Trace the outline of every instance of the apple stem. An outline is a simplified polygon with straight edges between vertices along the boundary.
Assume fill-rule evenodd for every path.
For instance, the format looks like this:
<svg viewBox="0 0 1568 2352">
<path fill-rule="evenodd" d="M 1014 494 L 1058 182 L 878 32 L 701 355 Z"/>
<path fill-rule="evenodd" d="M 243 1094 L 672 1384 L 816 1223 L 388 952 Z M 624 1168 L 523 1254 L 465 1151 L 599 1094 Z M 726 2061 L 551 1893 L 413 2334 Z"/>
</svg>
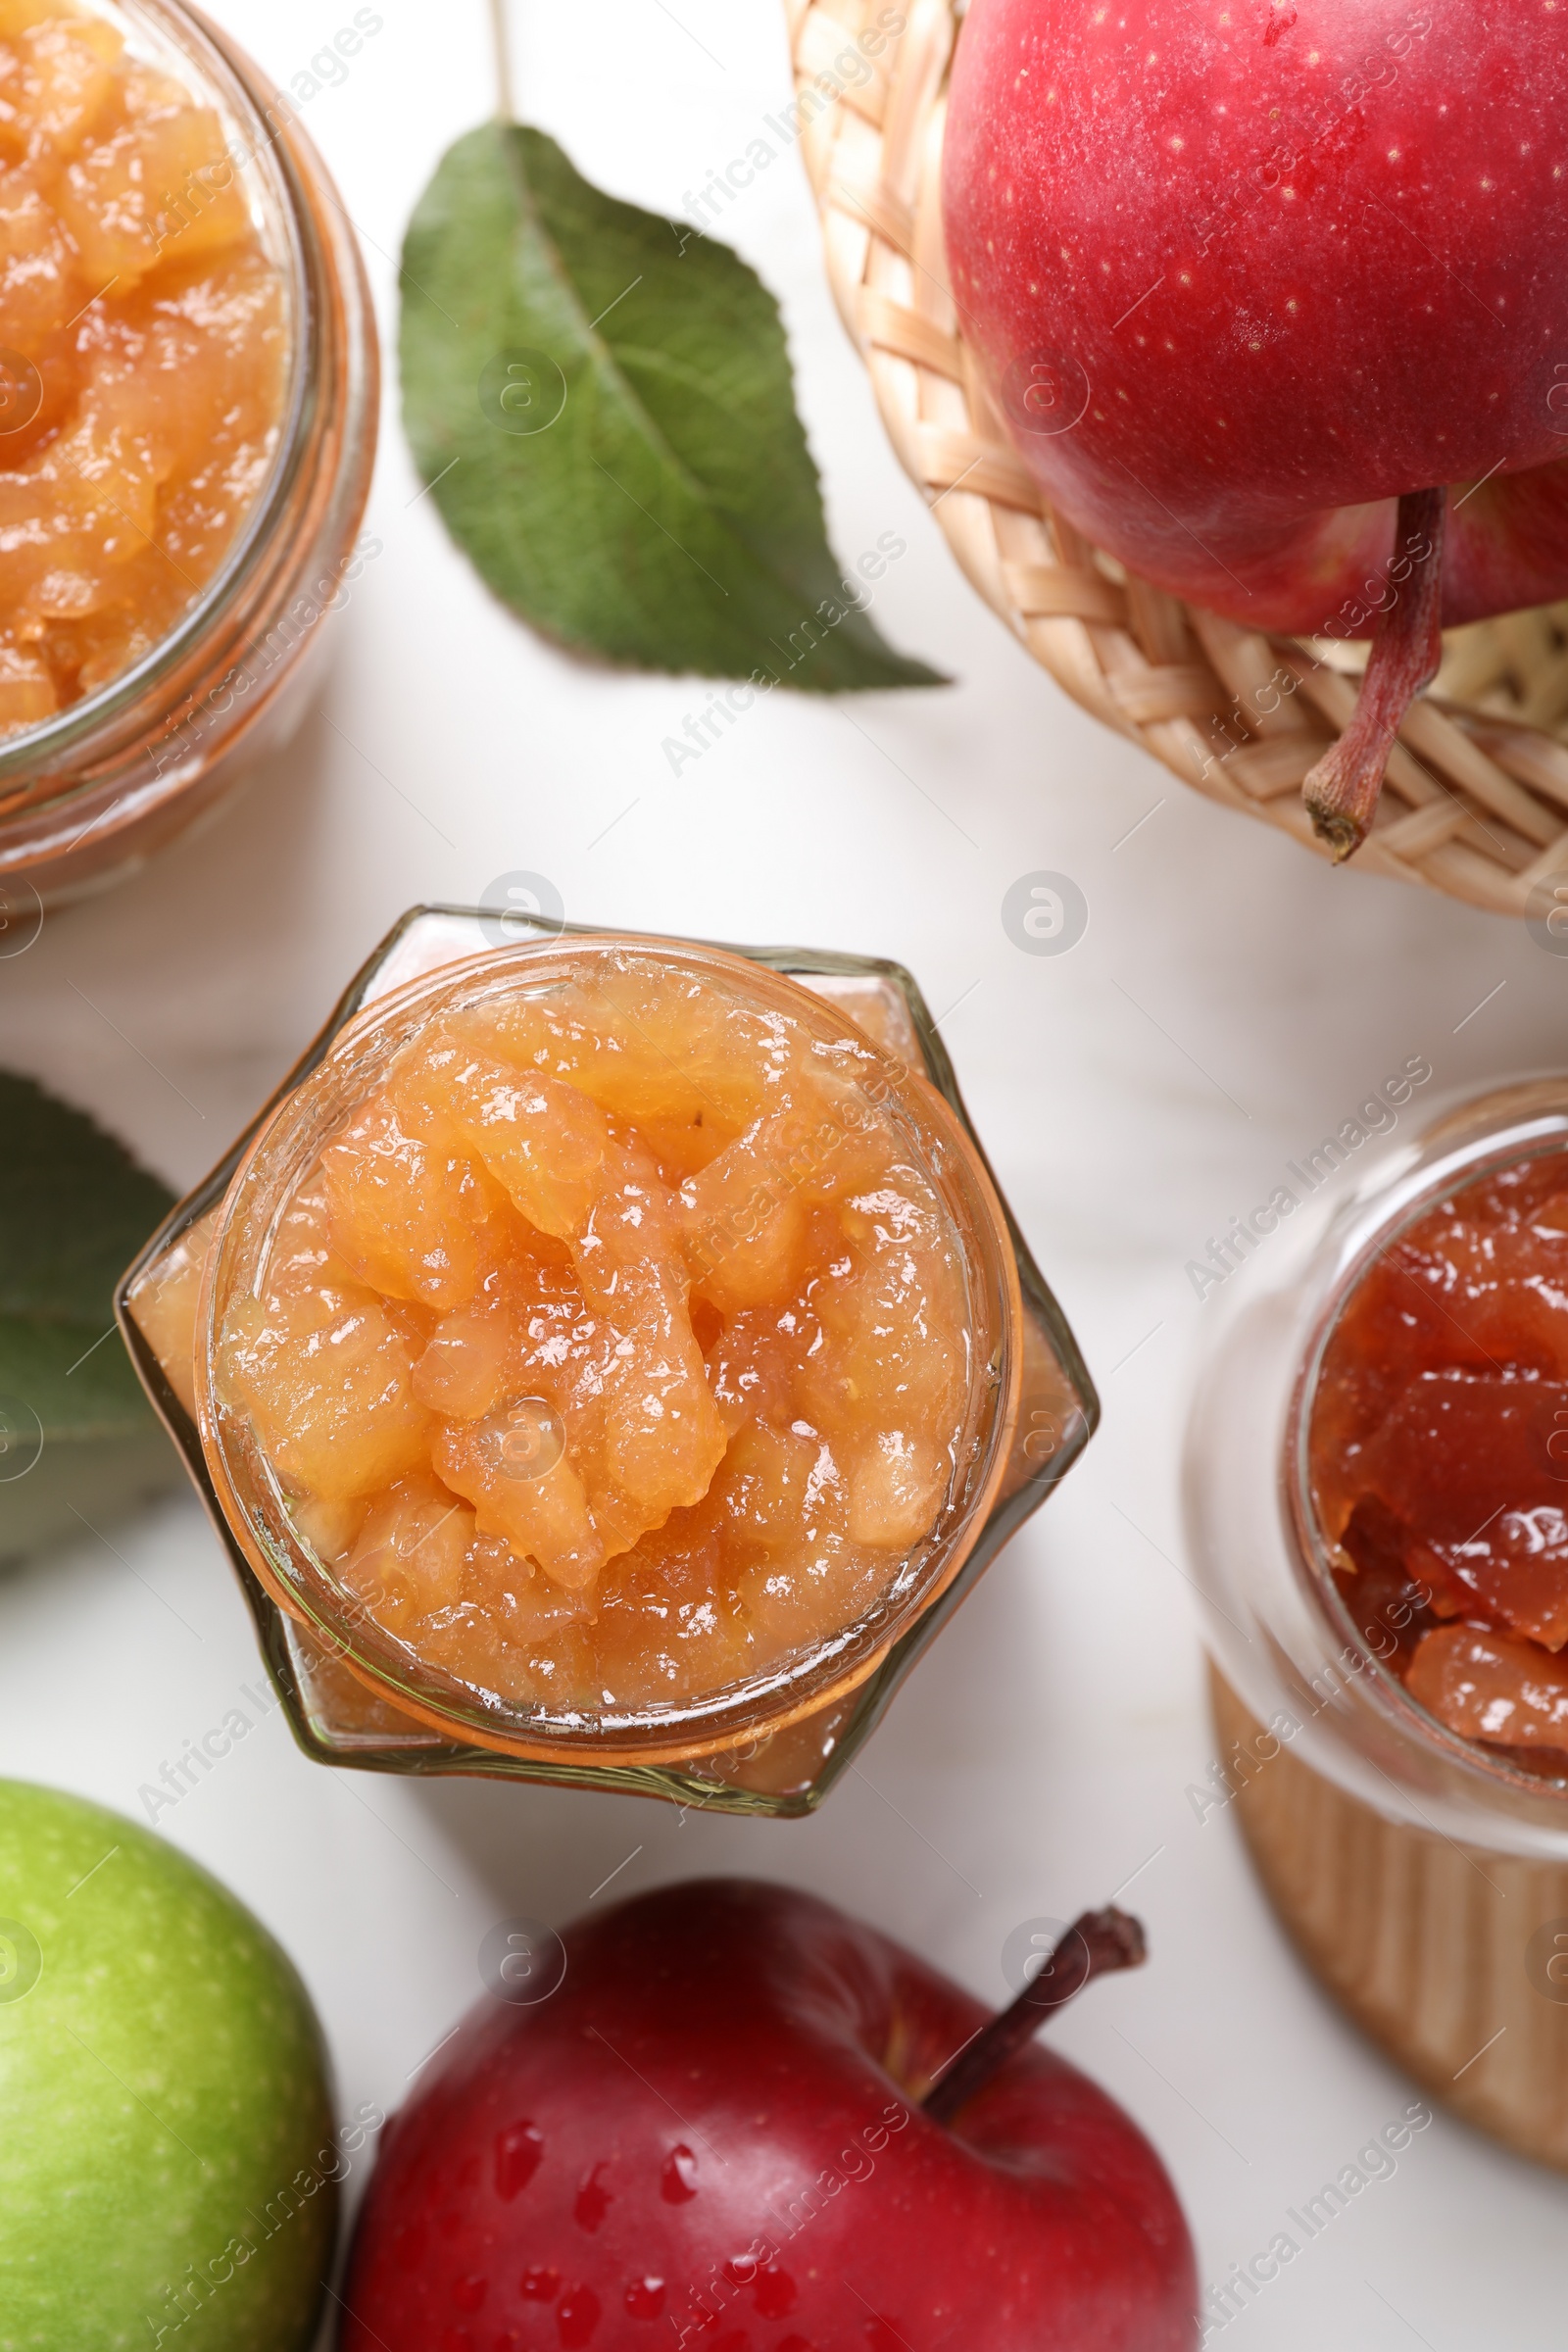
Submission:
<svg viewBox="0 0 1568 2352">
<path fill-rule="evenodd" d="M 1083 1914 L 1065 1934 L 1047 1962 L 1026 1984 L 1009 2007 L 994 2016 L 940 2076 L 922 2102 L 923 2113 L 946 2125 L 1018 2050 L 1031 2040 L 1048 2016 L 1073 1998 L 1092 1979 L 1141 1965 L 1148 1954 L 1142 1923 L 1126 1913 L 1109 1907 Z"/>
<path fill-rule="evenodd" d="M 1403 556 L 1409 564 L 1408 589 L 1388 607 L 1378 627 L 1350 724 L 1305 777 L 1302 796 L 1317 835 L 1331 847 L 1335 863 L 1343 862 L 1361 845 L 1372 822 L 1390 755 L 1410 703 L 1435 675 L 1441 661 L 1442 573 L 1447 490 L 1439 487 L 1401 495 L 1397 507 L 1395 561 Z"/>
</svg>

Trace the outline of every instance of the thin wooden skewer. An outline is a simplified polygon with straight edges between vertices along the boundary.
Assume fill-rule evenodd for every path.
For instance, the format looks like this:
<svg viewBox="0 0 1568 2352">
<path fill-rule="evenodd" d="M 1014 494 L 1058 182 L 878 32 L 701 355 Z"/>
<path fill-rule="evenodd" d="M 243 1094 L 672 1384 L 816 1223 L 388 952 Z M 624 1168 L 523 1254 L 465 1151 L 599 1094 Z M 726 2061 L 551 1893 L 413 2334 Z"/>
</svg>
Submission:
<svg viewBox="0 0 1568 2352">
<path fill-rule="evenodd" d="M 490 0 L 490 13 L 497 80 L 497 118 L 503 124 L 510 124 L 516 120 L 514 99 L 511 53 L 507 16 L 507 0 Z"/>
</svg>

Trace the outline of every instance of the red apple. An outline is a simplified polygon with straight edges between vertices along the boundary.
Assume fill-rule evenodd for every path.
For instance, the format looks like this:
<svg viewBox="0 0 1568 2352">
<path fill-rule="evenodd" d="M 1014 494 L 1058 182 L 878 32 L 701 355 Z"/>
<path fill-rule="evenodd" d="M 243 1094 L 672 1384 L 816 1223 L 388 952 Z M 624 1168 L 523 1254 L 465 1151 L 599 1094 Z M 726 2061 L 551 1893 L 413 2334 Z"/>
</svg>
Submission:
<svg viewBox="0 0 1568 2352">
<path fill-rule="evenodd" d="M 1137 1925 L 1114 1913 L 1089 1915 L 1056 1957 L 1057 1990 L 1043 1977 L 986 2033 L 989 2011 L 911 1952 L 810 1896 L 764 1883 L 714 1880 L 665 1888 L 569 1929 L 562 1989 L 537 2007 L 482 2002 L 385 2133 L 345 2284 L 344 2352 L 546 2352 L 691 2346 L 710 2352 L 1183 2352 L 1196 2343 L 1196 2277 L 1184 2219 L 1157 2157 L 1130 2120 L 1074 2067 L 1020 2040 L 1089 1974 L 1142 1957 Z M 965 2044 L 972 2045 L 924 2111 L 919 2103 Z M 956 2115 L 939 2121 L 944 2090 Z"/>
<path fill-rule="evenodd" d="M 945 218 L 955 298 L 1020 452 L 1066 518 L 1159 586 L 1260 629 L 1359 636 L 1380 610 L 1384 710 L 1367 710 L 1360 741 L 1307 798 L 1342 856 L 1362 837 L 1397 719 L 1436 663 L 1438 628 L 1568 594 L 1568 58 L 1554 0 L 971 0 L 955 62 L 944 162 Z"/>
</svg>

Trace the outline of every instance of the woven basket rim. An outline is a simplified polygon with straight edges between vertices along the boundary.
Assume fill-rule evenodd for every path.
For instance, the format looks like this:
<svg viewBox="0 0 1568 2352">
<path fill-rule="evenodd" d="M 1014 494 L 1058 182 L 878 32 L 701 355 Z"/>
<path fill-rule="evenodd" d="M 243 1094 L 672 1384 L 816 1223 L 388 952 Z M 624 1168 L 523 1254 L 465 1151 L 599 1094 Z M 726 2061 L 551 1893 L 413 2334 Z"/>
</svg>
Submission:
<svg viewBox="0 0 1568 2352">
<path fill-rule="evenodd" d="M 949 289 L 939 198 L 948 72 L 961 9 L 956 0 L 784 0 L 797 93 L 792 118 L 818 209 L 830 282 L 843 320 L 864 361 L 883 421 L 902 464 L 924 495 L 964 573 L 1027 650 L 1080 705 L 1208 798 L 1273 825 L 1326 858 L 1300 799 L 1301 780 L 1354 710 L 1357 648 L 1250 630 L 1156 589 L 1094 546 L 1052 509 L 995 413 Z M 1443 669 L 1407 714 L 1392 756 L 1376 823 L 1349 867 L 1430 887 L 1474 906 L 1520 918 L 1568 902 L 1568 602 L 1508 614 L 1446 633 Z"/>
</svg>

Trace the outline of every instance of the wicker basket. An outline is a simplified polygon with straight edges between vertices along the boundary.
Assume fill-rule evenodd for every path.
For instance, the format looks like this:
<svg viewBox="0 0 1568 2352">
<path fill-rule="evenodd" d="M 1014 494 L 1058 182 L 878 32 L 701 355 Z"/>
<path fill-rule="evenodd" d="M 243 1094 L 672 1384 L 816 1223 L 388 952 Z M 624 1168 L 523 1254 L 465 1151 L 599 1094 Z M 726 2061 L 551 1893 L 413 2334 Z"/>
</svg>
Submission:
<svg viewBox="0 0 1568 2352">
<path fill-rule="evenodd" d="M 1282 828 L 1322 856 L 1298 793 L 1304 775 L 1351 713 L 1365 647 L 1262 635 L 1186 604 L 1127 573 L 1051 511 L 998 419 L 961 334 L 948 286 L 939 189 L 947 71 L 959 13 L 951 0 L 904 0 L 896 12 L 873 0 L 786 0 L 797 89 L 796 124 L 822 220 L 829 275 L 844 321 L 864 356 L 885 423 L 904 466 L 929 496 L 958 564 L 1029 651 L 1092 714 L 1138 741 L 1198 791 Z M 1377 823 L 1354 861 L 1360 869 L 1426 884 L 1490 910 L 1523 916 L 1568 875 L 1568 603 L 1449 631 L 1435 687 L 1410 710 L 1391 760 Z M 1300 685 L 1248 730 L 1235 715 L 1283 665 Z"/>
</svg>

